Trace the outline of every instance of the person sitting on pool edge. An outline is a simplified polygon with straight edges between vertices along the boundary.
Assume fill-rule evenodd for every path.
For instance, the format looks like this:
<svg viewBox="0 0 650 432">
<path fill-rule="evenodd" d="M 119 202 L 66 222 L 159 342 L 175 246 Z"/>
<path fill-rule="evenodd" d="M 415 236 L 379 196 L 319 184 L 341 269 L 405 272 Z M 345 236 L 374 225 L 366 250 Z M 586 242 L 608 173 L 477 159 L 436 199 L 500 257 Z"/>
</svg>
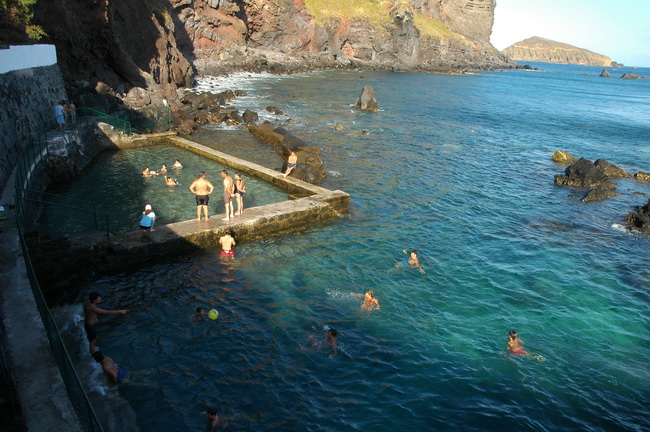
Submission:
<svg viewBox="0 0 650 432">
<path fill-rule="evenodd" d="M 139 224 L 141 229 L 144 231 L 148 231 L 151 232 L 156 230 L 152 229 L 156 219 L 156 216 L 152 209 L 151 205 L 147 204 L 144 211 L 142 212 L 141 219 Z"/>
<path fill-rule="evenodd" d="M 292 150 L 289 157 L 288 156 L 287 164 L 287 168 L 284 174 L 283 173 L 283 177 L 287 177 L 291 172 L 297 165 L 297 158 L 298 160 L 296 153 Z"/>
</svg>

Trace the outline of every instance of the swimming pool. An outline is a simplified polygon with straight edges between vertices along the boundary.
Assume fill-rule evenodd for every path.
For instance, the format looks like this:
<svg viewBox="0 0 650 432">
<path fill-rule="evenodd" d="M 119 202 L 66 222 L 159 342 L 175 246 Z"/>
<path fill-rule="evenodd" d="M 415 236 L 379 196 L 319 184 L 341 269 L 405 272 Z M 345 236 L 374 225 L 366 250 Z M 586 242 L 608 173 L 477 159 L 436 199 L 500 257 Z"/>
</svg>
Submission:
<svg viewBox="0 0 650 432">
<path fill-rule="evenodd" d="M 165 143 L 145 147 L 115 151 L 106 151 L 99 154 L 74 182 L 63 185 L 51 185 L 46 192 L 71 198 L 85 200 L 95 203 L 96 211 L 110 213 L 109 232 L 122 233 L 138 229 L 140 215 L 146 204 L 150 204 L 157 218 L 156 224 L 161 225 L 196 218 L 196 206 L 194 196 L 187 189 L 201 171 L 206 171 L 206 177 L 216 187 L 209 205 L 211 215 L 224 213 L 221 191 L 222 183 L 220 172 L 228 167 L 184 149 Z M 46 232 L 61 234 L 94 229 L 94 217 L 91 212 L 53 205 L 47 205 L 39 222 Z M 288 196 L 286 191 L 258 179 L 244 175 L 246 185 L 245 208 L 255 207 L 286 200 Z M 174 187 L 167 186 L 162 175 L 144 177 L 140 174 L 145 166 L 157 171 L 163 164 L 168 166 L 167 176 L 177 179 L 180 184 Z M 170 169 L 176 158 L 184 165 L 182 169 Z M 79 206 L 79 204 L 68 200 L 67 205 Z M 234 171 L 230 170 L 229 174 L 233 177 Z"/>
</svg>

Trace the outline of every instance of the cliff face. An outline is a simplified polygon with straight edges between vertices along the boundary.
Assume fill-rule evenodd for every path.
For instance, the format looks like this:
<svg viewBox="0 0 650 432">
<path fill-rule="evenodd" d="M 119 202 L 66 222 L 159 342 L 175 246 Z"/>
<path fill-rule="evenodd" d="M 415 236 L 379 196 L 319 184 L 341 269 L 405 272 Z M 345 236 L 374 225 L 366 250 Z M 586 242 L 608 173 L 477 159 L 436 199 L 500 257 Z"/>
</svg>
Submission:
<svg viewBox="0 0 650 432">
<path fill-rule="evenodd" d="M 176 88 L 190 85 L 194 66 L 199 72 L 213 73 L 243 70 L 280 72 L 321 68 L 349 68 L 412 69 L 446 71 L 508 67 L 514 65 L 489 43 L 496 0 L 116 0 L 39 0 L 35 5 L 34 24 L 40 25 L 48 35 L 42 42 L 55 44 L 68 91 L 72 97 L 80 93 L 105 92 L 110 86 L 113 95 L 127 93 L 132 86 L 152 89 L 162 97 L 174 98 Z"/>
<path fill-rule="evenodd" d="M 212 67 L 241 67 L 246 60 L 241 58 L 245 52 L 250 57 L 258 56 L 257 64 L 268 64 L 280 59 L 301 61 L 321 67 L 367 67 L 388 68 L 451 69 L 503 67 L 509 63 L 489 43 L 493 21 L 495 0 L 364 0 L 279 0 L 272 2 L 261 0 L 171 0 L 188 37 L 183 43 L 183 49 L 193 50 L 198 57 L 222 62 Z"/>
<path fill-rule="evenodd" d="M 523 41 L 514 44 L 501 51 L 506 55 L 514 60 L 523 61 L 569 64 L 593 66 L 612 66 L 612 58 L 570 45 L 538 37 L 532 37 Z"/>
</svg>

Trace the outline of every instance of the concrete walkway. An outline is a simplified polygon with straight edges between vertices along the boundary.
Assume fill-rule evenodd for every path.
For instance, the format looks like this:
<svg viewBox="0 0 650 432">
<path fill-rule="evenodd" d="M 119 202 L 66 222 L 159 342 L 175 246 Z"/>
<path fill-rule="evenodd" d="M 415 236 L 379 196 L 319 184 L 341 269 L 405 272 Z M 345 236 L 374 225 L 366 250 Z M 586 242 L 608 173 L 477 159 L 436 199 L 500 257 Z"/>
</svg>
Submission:
<svg viewBox="0 0 650 432">
<path fill-rule="evenodd" d="M 10 354 L 22 409 L 29 431 L 39 432 L 60 431 L 80 432 L 82 429 L 67 394 L 64 384 L 53 356 L 47 336 L 36 305 L 28 277 L 14 216 L 14 211 L 7 207 L 14 204 L 13 176 L 9 179 L 7 188 L 3 191 L 0 204 L 6 208 L 0 215 L 8 218 L 0 222 L 0 284 L 0 315 L 6 331 L 7 350 Z"/>
</svg>

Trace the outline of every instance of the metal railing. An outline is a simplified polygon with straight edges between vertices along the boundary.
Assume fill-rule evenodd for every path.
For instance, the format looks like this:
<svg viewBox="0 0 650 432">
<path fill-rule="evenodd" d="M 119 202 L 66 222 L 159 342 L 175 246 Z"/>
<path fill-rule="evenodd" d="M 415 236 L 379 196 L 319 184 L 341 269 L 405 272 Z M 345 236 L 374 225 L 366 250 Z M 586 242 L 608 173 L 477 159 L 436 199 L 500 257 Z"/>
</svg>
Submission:
<svg viewBox="0 0 650 432">
<path fill-rule="evenodd" d="M 93 108 L 85 107 L 76 107 L 77 118 L 92 118 L 109 124 L 119 130 L 123 133 L 127 135 L 132 135 L 132 127 L 129 121 Z"/>
<path fill-rule="evenodd" d="M 152 108 L 147 108 L 127 111 L 134 132 L 139 133 L 165 132 L 171 130 L 172 120 L 172 115 L 171 110 L 167 105 L 162 107 Z"/>
<path fill-rule="evenodd" d="M 46 163 L 49 156 L 49 152 L 46 133 L 39 133 L 28 144 L 21 153 L 16 167 L 15 184 L 15 214 L 21 246 L 24 256 L 27 273 L 37 306 L 50 343 L 51 348 L 73 407 L 84 430 L 88 432 L 103 432 L 103 429 L 95 413 L 64 344 L 58 327 L 51 314 L 44 297 L 33 267 L 29 250 L 25 236 L 27 228 L 31 229 L 39 227 L 36 223 L 45 205 L 54 205 L 78 211 L 91 212 L 95 215 L 95 229 L 99 228 L 98 215 L 104 215 L 106 222 L 106 232 L 108 238 L 108 214 L 96 210 L 92 202 L 49 194 L 40 190 L 47 185 Z M 77 205 L 66 205 L 54 201 L 65 199 L 75 201 Z M 92 204 L 88 209 L 81 206 L 87 204 Z"/>
</svg>

